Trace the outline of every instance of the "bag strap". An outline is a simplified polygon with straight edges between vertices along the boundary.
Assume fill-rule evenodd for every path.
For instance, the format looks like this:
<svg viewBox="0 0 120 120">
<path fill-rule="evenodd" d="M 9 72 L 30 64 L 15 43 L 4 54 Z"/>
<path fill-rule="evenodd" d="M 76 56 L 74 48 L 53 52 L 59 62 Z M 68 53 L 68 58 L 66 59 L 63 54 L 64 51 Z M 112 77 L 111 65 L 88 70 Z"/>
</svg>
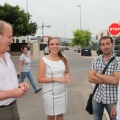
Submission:
<svg viewBox="0 0 120 120">
<path fill-rule="evenodd" d="M 113 56 L 107 64 L 102 72 L 102 74 L 105 74 L 105 72 L 109 65 L 115 58 L 115 56 Z M 92 94 L 93 96 L 99 84 L 96 84 L 96 85 Z"/>
<path fill-rule="evenodd" d="M 109 65 L 115 58 L 115 56 L 113 56 L 107 64 L 102 72 L 102 74 L 105 74 L 105 72 Z"/>
</svg>

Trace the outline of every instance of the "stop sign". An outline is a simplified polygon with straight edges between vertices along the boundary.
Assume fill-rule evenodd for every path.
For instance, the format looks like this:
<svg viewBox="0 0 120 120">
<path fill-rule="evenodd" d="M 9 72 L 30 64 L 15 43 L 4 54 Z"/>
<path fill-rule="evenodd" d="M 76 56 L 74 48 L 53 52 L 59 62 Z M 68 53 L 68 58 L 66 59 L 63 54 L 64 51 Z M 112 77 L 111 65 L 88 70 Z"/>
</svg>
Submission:
<svg viewBox="0 0 120 120">
<path fill-rule="evenodd" d="M 111 35 L 118 35 L 116 34 L 120 33 L 120 25 L 117 23 L 113 23 L 109 26 L 108 31 Z"/>
</svg>

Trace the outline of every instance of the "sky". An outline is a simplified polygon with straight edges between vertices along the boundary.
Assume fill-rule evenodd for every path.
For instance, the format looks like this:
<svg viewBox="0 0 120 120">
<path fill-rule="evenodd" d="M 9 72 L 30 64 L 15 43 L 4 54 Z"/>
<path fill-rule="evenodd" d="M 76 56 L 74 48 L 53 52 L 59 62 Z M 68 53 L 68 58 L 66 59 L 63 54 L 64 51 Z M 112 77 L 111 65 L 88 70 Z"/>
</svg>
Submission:
<svg viewBox="0 0 120 120">
<path fill-rule="evenodd" d="M 80 29 L 80 22 L 81 24 L 81 29 L 85 30 L 89 30 L 92 34 L 93 38 L 97 34 L 103 31 L 103 30 L 107 30 L 110 24 L 111 24 L 114 22 L 119 22 L 120 20 L 120 0 L 0 0 L 0 4 L 3 5 L 6 3 L 7 3 L 13 6 L 17 5 L 26 12 L 28 11 L 32 16 L 31 19 L 32 22 L 36 22 L 38 26 L 38 29 L 36 33 L 36 36 L 41 36 L 42 34 L 42 29 L 41 27 L 43 22 L 44 24 L 44 26 L 50 26 L 50 28 L 44 27 L 43 31 L 45 36 L 63 37 L 72 38 L 73 36 L 73 31 L 77 29 Z M 81 4 L 81 8 L 77 6 Z M 80 15 L 81 17 L 81 23 L 80 20 Z M 25 6 L 28 6 L 28 10 L 27 7 Z"/>
</svg>

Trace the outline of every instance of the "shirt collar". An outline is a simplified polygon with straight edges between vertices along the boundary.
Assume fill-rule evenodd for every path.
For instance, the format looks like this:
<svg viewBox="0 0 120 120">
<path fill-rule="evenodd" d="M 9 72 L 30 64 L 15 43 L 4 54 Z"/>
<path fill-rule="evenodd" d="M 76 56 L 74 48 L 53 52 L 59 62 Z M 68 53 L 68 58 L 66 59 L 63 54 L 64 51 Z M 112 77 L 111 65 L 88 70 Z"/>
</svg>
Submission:
<svg viewBox="0 0 120 120">
<path fill-rule="evenodd" d="M 9 60 L 11 55 L 7 52 L 5 53 L 4 54 L 6 61 L 8 58 Z M 0 56 L 0 61 L 3 61 L 1 57 Z"/>
<path fill-rule="evenodd" d="M 108 61 L 114 56 L 115 58 L 115 55 L 113 53 L 108 60 L 106 61 Z M 100 58 L 103 59 L 104 62 L 104 56 L 102 55 L 101 54 Z"/>
</svg>

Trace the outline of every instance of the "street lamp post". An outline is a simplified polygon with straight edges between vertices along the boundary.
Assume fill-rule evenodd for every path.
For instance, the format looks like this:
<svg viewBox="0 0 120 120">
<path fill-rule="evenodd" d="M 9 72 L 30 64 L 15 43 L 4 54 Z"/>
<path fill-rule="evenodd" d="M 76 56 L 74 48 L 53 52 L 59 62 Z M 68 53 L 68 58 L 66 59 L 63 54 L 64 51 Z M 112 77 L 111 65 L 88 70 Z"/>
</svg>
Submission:
<svg viewBox="0 0 120 120">
<path fill-rule="evenodd" d="M 27 19 L 28 20 L 28 1 L 26 0 L 26 7 Z M 27 42 L 29 45 L 29 41 L 28 28 L 28 21 L 27 22 Z"/>
<path fill-rule="evenodd" d="M 64 27 L 64 33 L 65 31 L 64 35 L 66 44 L 67 44 L 66 39 L 66 25 L 68 24 L 65 24 Z"/>
<path fill-rule="evenodd" d="M 41 28 L 42 26 L 42 35 L 41 40 L 43 40 L 44 31 L 44 27 L 50 28 L 50 25 L 45 26 L 43 22 L 41 27 L 40 25 Z M 40 57 L 40 40 L 39 42 L 39 59 Z"/>
<path fill-rule="evenodd" d="M 80 31 L 81 29 L 81 5 L 76 6 L 79 7 L 80 7 Z"/>
<path fill-rule="evenodd" d="M 97 47 L 97 51 L 98 49 L 98 47 L 99 43 L 97 39 L 96 41 Z"/>
</svg>

